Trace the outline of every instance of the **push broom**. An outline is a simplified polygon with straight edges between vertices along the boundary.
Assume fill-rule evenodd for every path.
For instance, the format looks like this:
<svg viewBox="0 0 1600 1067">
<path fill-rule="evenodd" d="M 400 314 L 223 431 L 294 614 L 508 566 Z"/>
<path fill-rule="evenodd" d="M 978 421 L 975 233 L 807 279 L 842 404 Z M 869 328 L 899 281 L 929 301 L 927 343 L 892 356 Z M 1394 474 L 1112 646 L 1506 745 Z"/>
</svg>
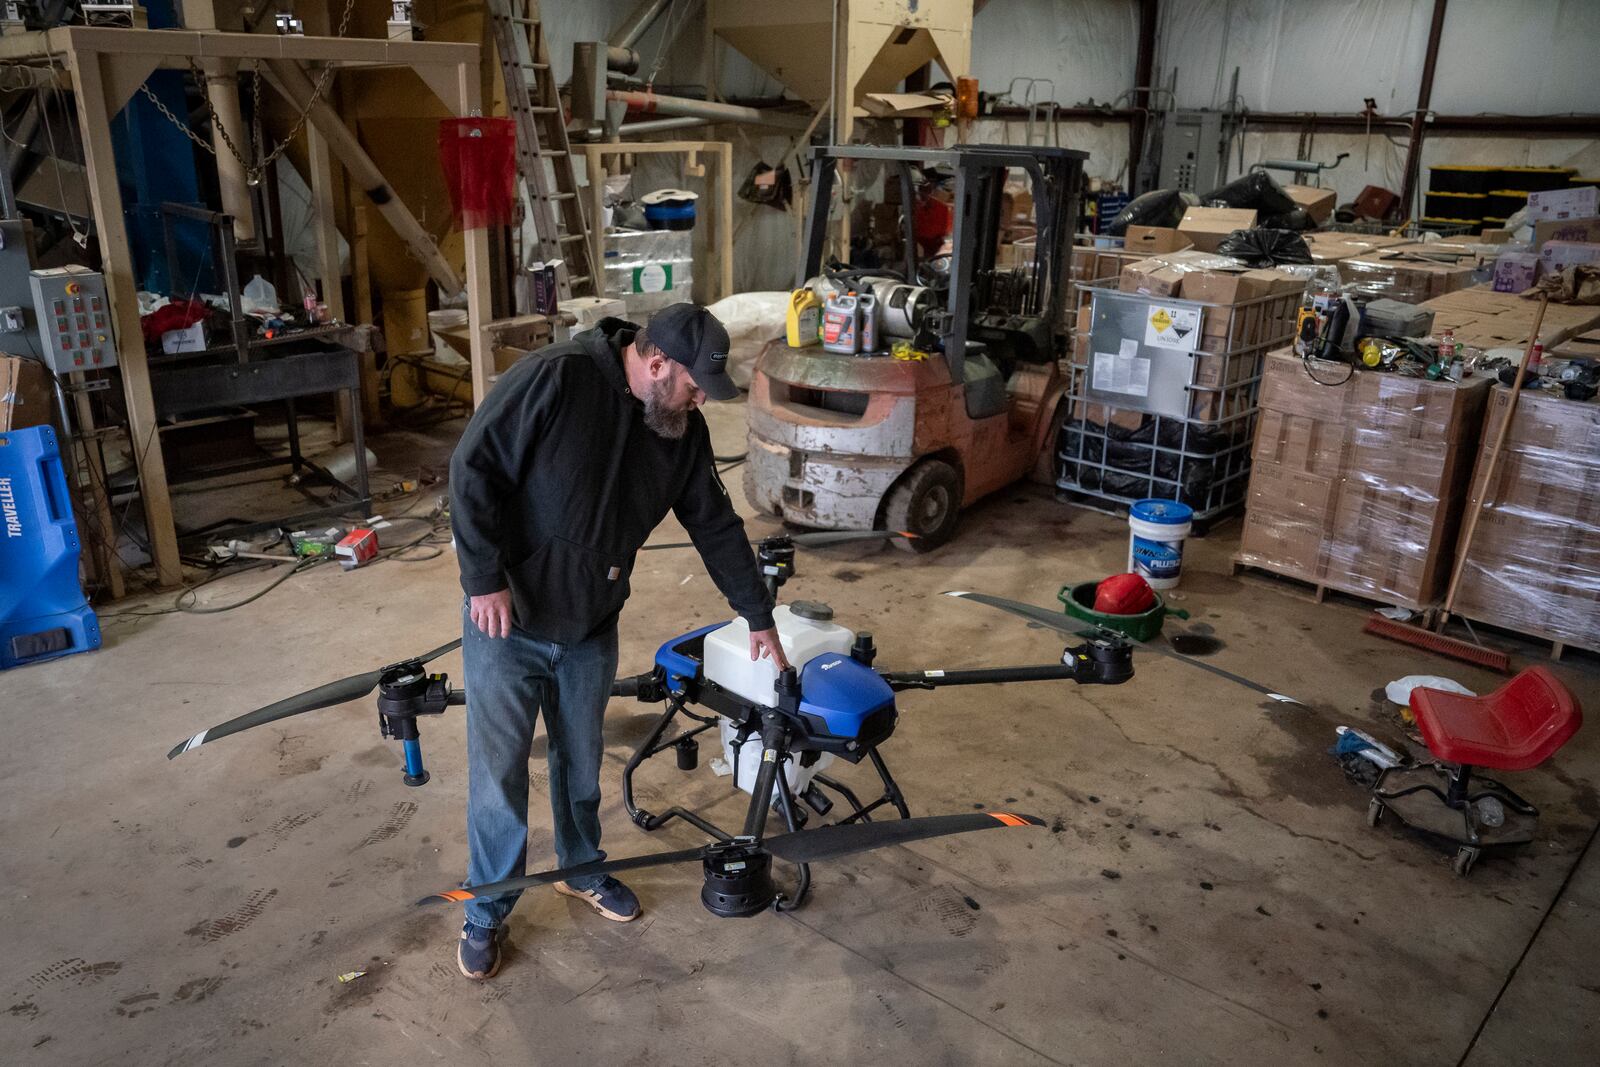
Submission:
<svg viewBox="0 0 1600 1067">
<path fill-rule="evenodd" d="M 1484 460 L 1484 470 L 1469 511 L 1447 590 L 1446 603 L 1437 625 L 1442 630 L 1452 612 L 1479 518 L 1487 502 L 1498 461 L 1514 417 L 1534 346 L 1537 342 L 1549 299 L 1548 293 L 1543 293 L 1512 387 L 1507 409 Z M 1510 660 L 1506 653 L 1411 625 L 1396 622 L 1374 614 L 1362 628 L 1365 632 L 1399 641 L 1428 651 L 1502 672 L 1509 672 Z"/>
</svg>

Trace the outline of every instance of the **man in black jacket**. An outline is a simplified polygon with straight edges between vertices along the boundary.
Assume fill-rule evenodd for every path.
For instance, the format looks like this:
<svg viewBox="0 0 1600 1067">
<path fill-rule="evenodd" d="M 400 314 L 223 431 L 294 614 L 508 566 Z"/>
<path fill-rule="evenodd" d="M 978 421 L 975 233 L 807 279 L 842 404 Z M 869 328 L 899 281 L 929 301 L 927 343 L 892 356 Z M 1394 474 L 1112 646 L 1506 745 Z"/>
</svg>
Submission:
<svg viewBox="0 0 1600 1067">
<path fill-rule="evenodd" d="M 739 395 L 726 373 L 729 334 L 713 315 L 699 306 L 678 303 L 657 314 L 645 330 L 615 318 L 516 363 L 505 373 L 472 419 L 451 461 L 452 522 L 465 594 L 463 651 L 468 705 L 468 885 L 497 881 L 525 874 L 530 751 L 536 714 L 543 710 L 548 744 L 548 777 L 557 859 L 562 867 L 600 860 L 599 771 L 603 751 L 602 720 L 617 668 L 617 618 L 627 598 L 635 554 L 670 509 L 687 529 L 714 582 L 751 629 L 751 656 L 768 655 L 787 666 L 773 621 L 772 603 L 742 525 L 716 472 L 708 428 L 696 407 L 708 397 L 725 400 Z M 469 904 L 458 948 L 458 966 L 469 979 L 490 979 L 501 965 L 497 931 L 516 902 L 514 896 Z M 558 892 L 583 900 L 609 919 L 629 922 L 641 913 L 635 894 L 613 877 L 593 877 L 555 885 Z"/>
</svg>

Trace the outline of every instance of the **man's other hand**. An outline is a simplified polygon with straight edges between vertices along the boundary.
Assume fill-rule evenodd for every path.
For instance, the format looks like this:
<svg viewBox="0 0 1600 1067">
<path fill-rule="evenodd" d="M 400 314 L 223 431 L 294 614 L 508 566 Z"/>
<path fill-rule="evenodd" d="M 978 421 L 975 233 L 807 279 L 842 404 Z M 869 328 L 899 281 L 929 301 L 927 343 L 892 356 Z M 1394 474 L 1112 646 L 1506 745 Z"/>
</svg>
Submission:
<svg viewBox="0 0 1600 1067">
<path fill-rule="evenodd" d="M 790 666 L 782 648 L 776 628 L 750 632 L 750 656 L 753 661 L 769 655 L 774 659 L 780 671 Z"/>
<path fill-rule="evenodd" d="M 509 589 L 479 596 L 471 596 L 469 602 L 469 617 L 482 633 L 491 638 L 504 638 L 509 636 L 511 628 L 511 595 Z"/>
</svg>

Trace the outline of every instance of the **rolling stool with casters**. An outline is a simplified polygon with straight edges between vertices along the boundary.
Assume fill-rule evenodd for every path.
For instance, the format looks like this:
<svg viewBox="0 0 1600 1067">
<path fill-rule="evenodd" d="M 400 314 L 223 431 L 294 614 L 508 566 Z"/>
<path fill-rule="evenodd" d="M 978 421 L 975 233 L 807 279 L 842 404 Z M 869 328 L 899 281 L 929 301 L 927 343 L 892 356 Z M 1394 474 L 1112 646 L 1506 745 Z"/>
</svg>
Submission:
<svg viewBox="0 0 1600 1067">
<path fill-rule="evenodd" d="M 1473 777 L 1476 770 L 1516 771 L 1533 768 L 1557 752 L 1581 726 L 1582 710 L 1573 694 L 1547 668 L 1535 667 L 1522 671 L 1501 688 L 1483 698 L 1418 687 L 1411 692 L 1410 706 L 1426 745 L 1438 762 L 1385 768 L 1374 785 L 1368 813 L 1368 824 L 1375 827 L 1388 810 L 1409 826 L 1441 836 L 1459 844 L 1453 867 L 1457 875 L 1466 876 L 1484 847 L 1524 843 L 1532 839 L 1537 822 L 1538 810 L 1503 784 L 1485 777 Z"/>
</svg>

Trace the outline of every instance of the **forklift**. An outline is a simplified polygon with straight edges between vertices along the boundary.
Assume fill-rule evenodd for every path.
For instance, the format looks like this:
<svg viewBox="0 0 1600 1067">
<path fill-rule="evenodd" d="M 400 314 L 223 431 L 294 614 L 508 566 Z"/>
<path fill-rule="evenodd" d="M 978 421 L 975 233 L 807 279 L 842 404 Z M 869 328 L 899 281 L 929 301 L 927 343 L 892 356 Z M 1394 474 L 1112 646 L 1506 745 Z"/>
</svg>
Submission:
<svg viewBox="0 0 1600 1067">
<path fill-rule="evenodd" d="M 872 351 L 843 355 L 815 345 L 774 344 L 759 358 L 751 383 L 745 491 L 754 507 L 791 525 L 823 529 L 878 529 L 910 533 L 893 542 L 906 551 L 927 552 L 952 538 L 962 508 L 1031 474 L 1053 484 L 1053 440 L 1066 380 L 1062 365 L 1071 328 L 1069 259 L 1087 152 L 1048 147 L 975 145 L 928 149 L 852 145 L 815 148 L 806 238 L 796 285 L 876 294 L 877 342 Z M 840 164 L 854 165 L 877 162 L 900 187 L 902 255 L 873 268 L 823 260 Z M 1036 238 L 1032 259 L 1015 266 L 998 264 L 1007 179 L 1019 172 L 1031 194 Z M 947 182 L 953 194 L 949 250 L 926 256 L 919 247 L 912 206 L 934 180 Z"/>
</svg>

